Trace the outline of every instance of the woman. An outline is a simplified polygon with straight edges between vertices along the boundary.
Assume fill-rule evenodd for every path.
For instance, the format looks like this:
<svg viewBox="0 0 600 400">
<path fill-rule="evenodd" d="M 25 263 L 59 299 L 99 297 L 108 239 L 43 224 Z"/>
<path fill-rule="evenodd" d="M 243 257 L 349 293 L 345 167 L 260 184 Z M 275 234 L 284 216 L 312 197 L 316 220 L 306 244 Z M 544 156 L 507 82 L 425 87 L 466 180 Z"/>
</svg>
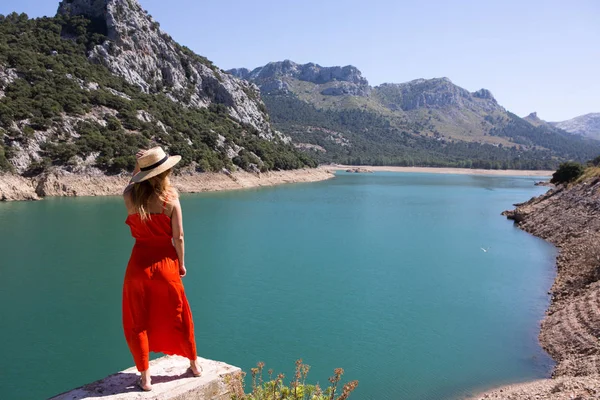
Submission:
<svg viewBox="0 0 600 400">
<path fill-rule="evenodd" d="M 149 368 L 149 351 L 184 356 L 190 360 L 190 369 L 194 376 L 201 376 L 201 368 L 197 359 L 192 316 L 181 279 L 187 274 L 184 259 L 184 240 L 181 208 L 176 190 L 171 186 L 169 178 L 173 166 L 180 162 L 181 156 L 169 156 L 159 147 L 137 153 L 137 164 L 131 181 L 123 193 L 128 213 L 126 222 L 130 227 L 132 236 L 136 239 L 125 275 L 123 290 L 123 324 L 125 336 L 137 368 L 142 373 L 138 384 L 143 391 L 152 390 Z"/>
</svg>

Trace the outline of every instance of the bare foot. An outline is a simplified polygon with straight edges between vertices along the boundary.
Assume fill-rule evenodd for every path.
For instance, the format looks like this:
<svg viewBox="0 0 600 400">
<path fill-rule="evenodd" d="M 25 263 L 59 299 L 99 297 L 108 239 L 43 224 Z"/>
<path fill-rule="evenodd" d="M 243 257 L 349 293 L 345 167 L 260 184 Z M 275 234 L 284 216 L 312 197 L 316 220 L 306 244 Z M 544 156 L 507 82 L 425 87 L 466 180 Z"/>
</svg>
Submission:
<svg viewBox="0 0 600 400">
<path fill-rule="evenodd" d="M 141 372 L 141 377 L 138 383 L 138 386 L 144 391 L 151 391 L 152 389 L 151 381 L 151 377 L 148 369 L 145 371 Z"/>
<path fill-rule="evenodd" d="M 190 369 L 195 377 L 197 377 L 201 376 L 202 372 L 202 368 L 198 359 L 194 359 L 196 360 L 190 360 Z"/>
</svg>

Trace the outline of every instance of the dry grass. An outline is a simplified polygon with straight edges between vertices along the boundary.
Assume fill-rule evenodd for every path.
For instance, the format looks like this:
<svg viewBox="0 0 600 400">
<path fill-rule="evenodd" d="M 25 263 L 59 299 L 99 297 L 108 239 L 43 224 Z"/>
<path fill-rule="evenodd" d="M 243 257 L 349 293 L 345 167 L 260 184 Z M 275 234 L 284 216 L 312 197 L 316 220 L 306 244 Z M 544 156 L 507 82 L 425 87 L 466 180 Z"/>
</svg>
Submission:
<svg viewBox="0 0 600 400">
<path fill-rule="evenodd" d="M 588 167 L 584 172 L 583 175 L 579 177 L 576 181 L 576 183 L 580 183 L 590 179 L 600 177 L 600 167 L 590 166 L 592 167 Z"/>
</svg>

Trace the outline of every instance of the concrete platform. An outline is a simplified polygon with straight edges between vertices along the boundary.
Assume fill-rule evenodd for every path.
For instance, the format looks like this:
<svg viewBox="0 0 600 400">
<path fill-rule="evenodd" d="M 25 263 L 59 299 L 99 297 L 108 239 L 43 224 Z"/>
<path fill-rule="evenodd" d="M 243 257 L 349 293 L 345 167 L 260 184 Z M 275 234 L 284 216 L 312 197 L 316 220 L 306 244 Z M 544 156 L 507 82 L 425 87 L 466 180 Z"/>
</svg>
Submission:
<svg viewBox="0 0 600 400">
<path fill-rule="evenodd" d="M 150 362 L 153 390 L 149 392 L 143 392 L 136 384 L 140 375 L 134 367 L 109 376 L 103 379 L 51 398 L 50 400 L 68 400 L 91 399 L 113 400 L 122 399 L 142 399 L 183 400 L 191 399 L 200 400 L 231 400 L 230 388 L 224 383 L 224 377 L 240 372 L 240 368 L 216 361 L 199 358 L 203 370 L 202 377 L 194 377 L 188 369 L 190 361 L 185 358 L 177 356 L 166 356 Z"/>
</svg>

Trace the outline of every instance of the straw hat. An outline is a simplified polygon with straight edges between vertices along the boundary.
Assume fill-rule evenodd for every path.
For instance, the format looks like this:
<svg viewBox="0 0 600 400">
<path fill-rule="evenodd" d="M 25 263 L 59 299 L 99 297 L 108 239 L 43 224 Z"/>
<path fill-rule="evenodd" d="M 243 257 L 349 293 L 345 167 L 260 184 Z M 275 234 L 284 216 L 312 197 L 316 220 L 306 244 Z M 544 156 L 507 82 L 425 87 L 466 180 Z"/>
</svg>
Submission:
<svg viewBox="0 0 600 400">
<path fill-rule="evenodd" d="M 173 167 L 181 160 L 181 156 L 177 155 L 173 156 L 168 156 L 161 147 L 154 147 L 144 152 L 142 156 L 137 159 L 140 171 L 132 177 L 131 182 L 138 183 L 153 177 Z"/>
</svg>

